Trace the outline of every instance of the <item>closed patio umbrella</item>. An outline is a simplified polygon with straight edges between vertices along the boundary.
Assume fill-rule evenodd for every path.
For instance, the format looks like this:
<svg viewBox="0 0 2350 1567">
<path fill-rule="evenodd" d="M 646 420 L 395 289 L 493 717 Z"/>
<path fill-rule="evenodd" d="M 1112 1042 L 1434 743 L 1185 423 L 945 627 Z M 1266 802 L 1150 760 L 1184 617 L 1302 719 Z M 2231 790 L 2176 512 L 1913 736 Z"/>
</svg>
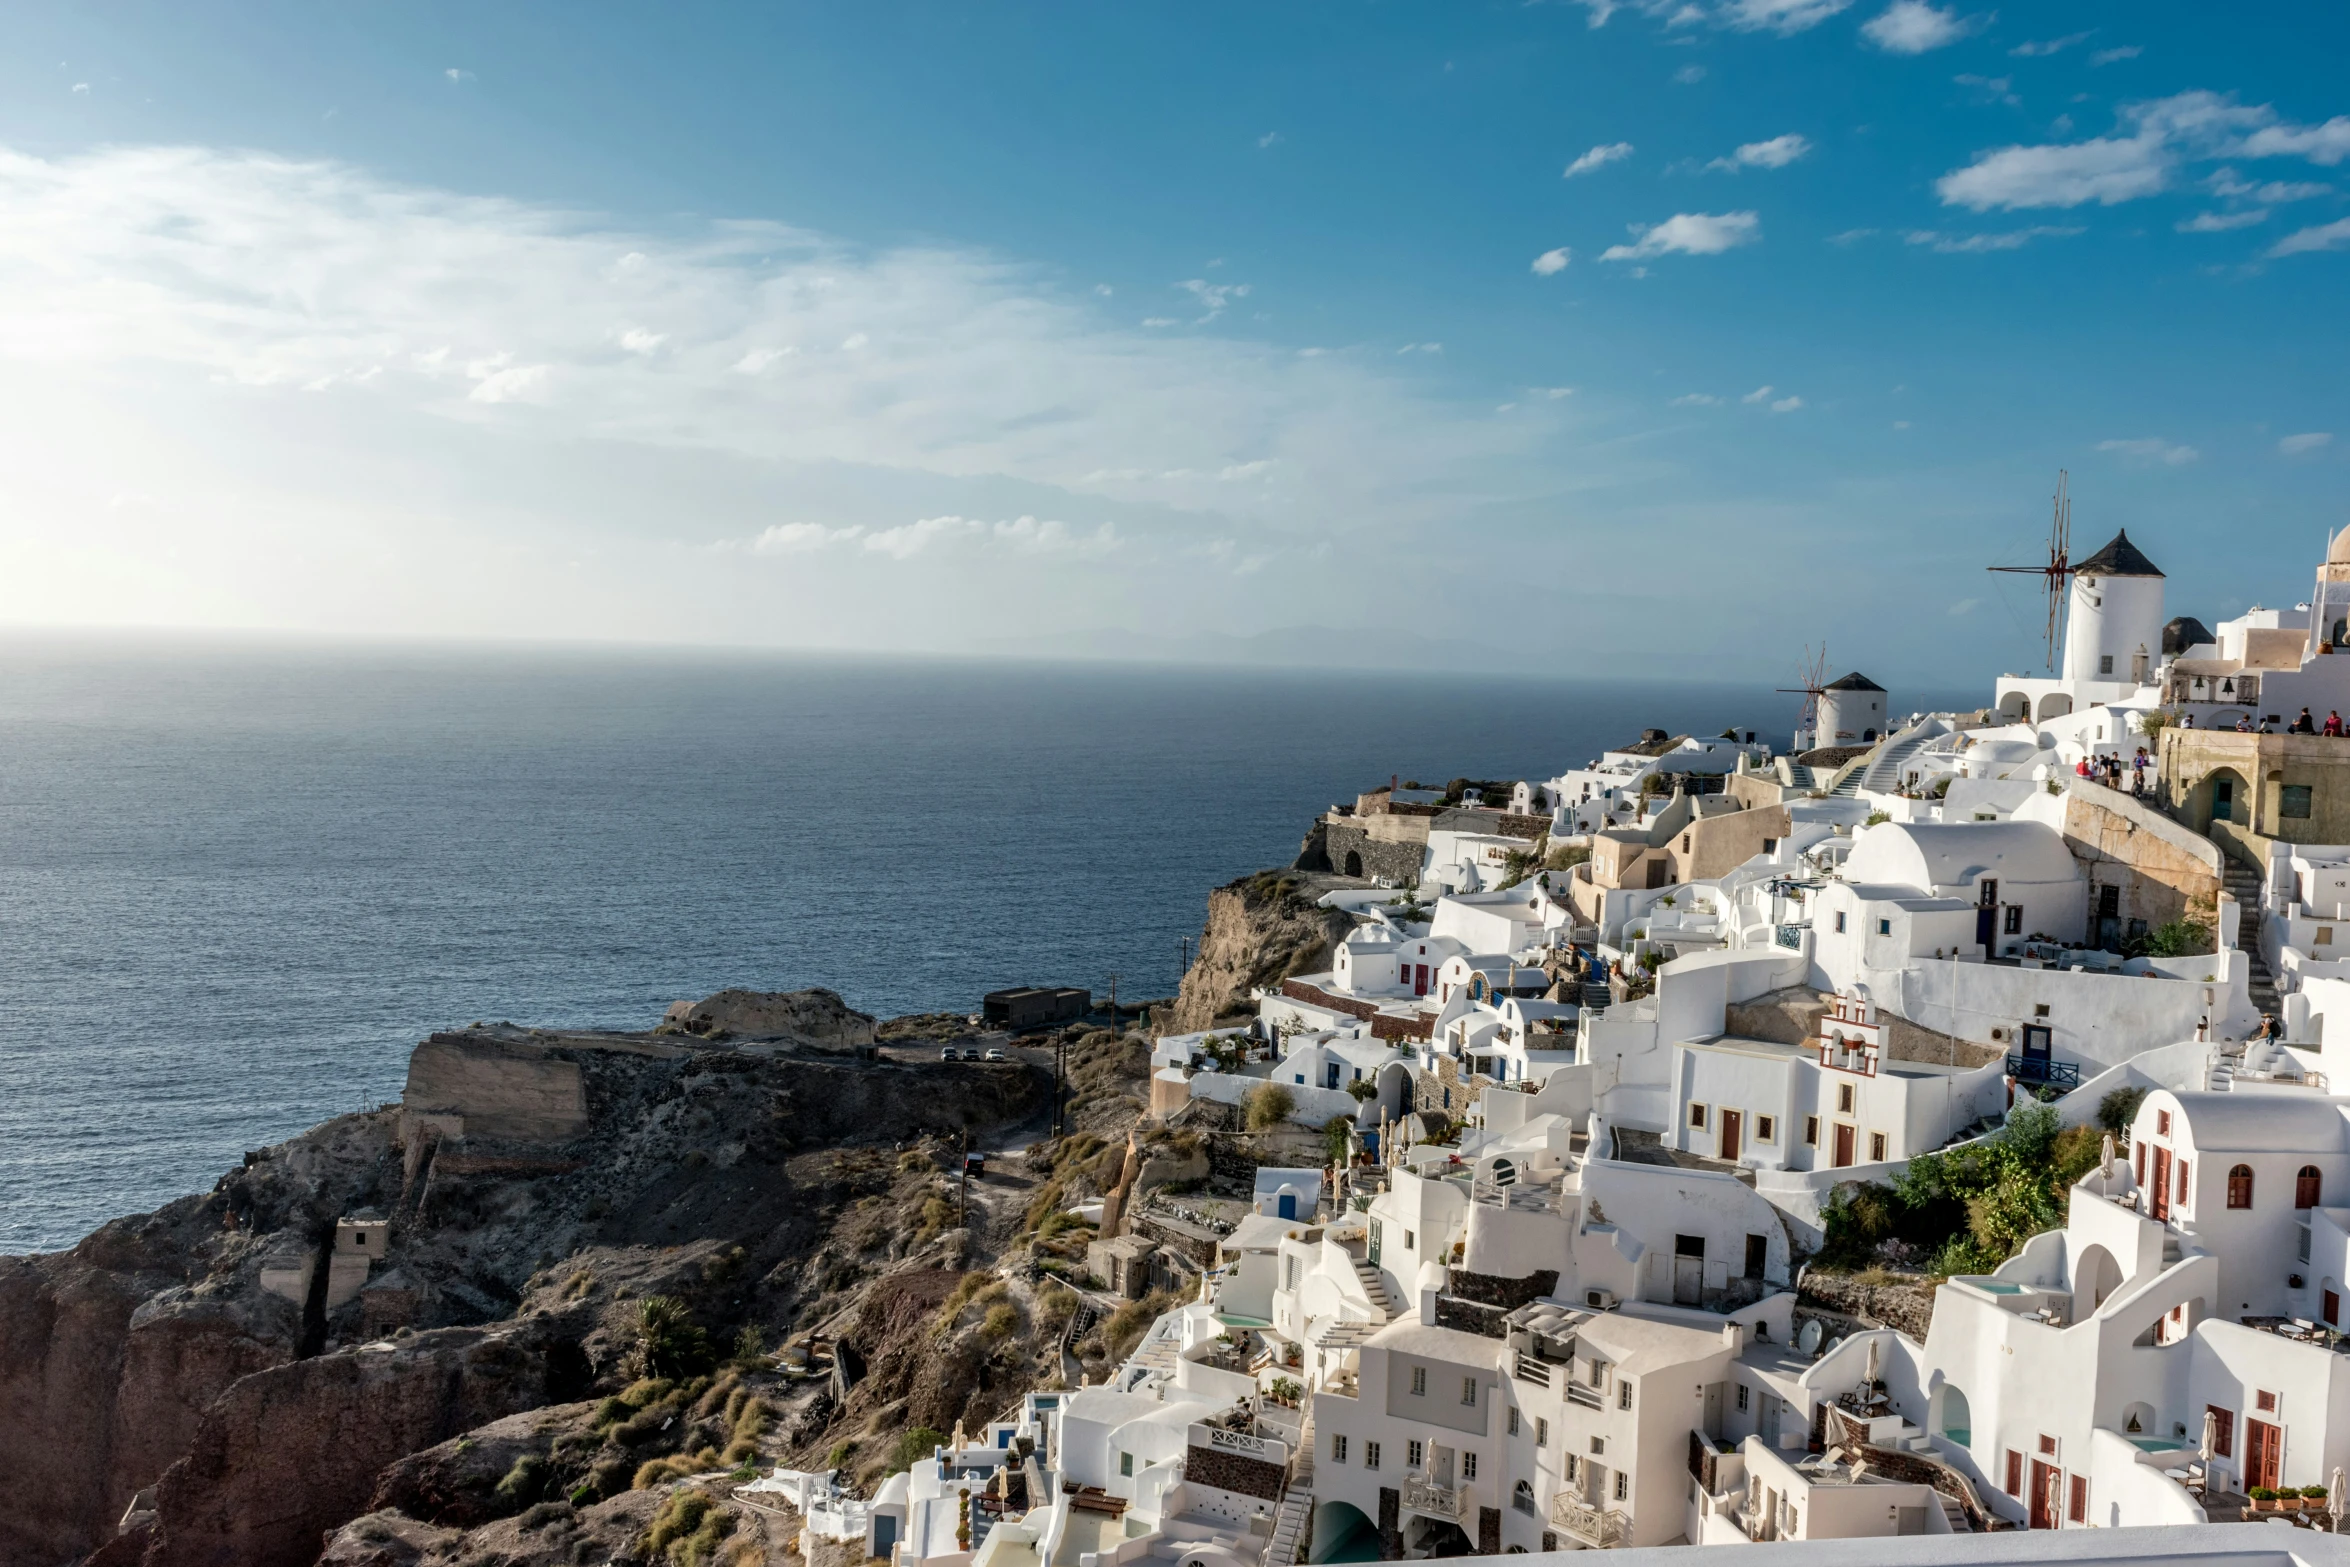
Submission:
<svg viewBox="0 0 2350 1567">
<path fill-rule="evenodd" d="M 2101 1138 L 2101 1152 L 2100 1173 L 2101 1179 L 2110 1180 L 2113 1173 L 2113 1164 L 2116 1152 L 2114 1136 L 2109 1132 Z"/>
<path fill-rule="evenodd" d="M 2327 1511 L 2338 1533 L 2341 1520 L 2345 1514 L 2350 1514 L 2350 1480 L 2346 1480 L 2344 1469 L 2338 1466 L 2332 1470 L 2328 1488 Z"/>
<path fill-rule="evenodd" d="M 2213 1487 L 2212 1463 L 2216 1455 L 2217 1437 L 2217 1425 L 2216 1416 L 2208 1407 L 2203 1417 L 2199 1446 L 2199 1451 L 2203 1466 L 2205 1492 L 2209 1493 Z"/>
</svg>

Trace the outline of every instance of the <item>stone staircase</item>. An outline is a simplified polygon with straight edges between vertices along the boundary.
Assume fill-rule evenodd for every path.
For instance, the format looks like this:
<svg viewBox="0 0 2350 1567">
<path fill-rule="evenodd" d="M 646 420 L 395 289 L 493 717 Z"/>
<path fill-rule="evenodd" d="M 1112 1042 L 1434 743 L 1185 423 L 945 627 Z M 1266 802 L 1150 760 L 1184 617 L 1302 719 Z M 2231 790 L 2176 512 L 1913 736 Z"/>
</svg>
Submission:
<svg viewBox="0 0 2350 1567">
<path fill-rule="evenodd" d="M 2261 951 L 2260 934 L 2265 916 L 2265 882 L 2257 871 L 2232 856 L 2223 856 L 2223 885 L 2241 909 L 2236 947 L 2247 957 L 2250 999 L 2263 1014 L 2276 1015 L 2281 1005 L 2278 989 Z"/>
<path fill-rule="evenodd" d="M 1948 1522 L 1951 1534 L 1965 1534 L 1973 1531 L 1963 1506 L 1954 1498 L 1936 1491 L 1936 1496 Z"/>
<path fill-rule="evenodd" d="M 2206 1074 L 2206 1087 L 2210 1092 L 2230 1092 L 2236 1071 L 2242 1067 L 2244 1060 L 2244 1044 L 2239 1041 L 2223 1041 L 2214 1045 L 2207 1059 Z"/>
<path fill-rule="evenodd" d="M 1846 789 L 1841 782 L 1836 792 L 1840 794 L 1855 793 L 1859 787 L 1882 793 L 1897 792 L 1903 784 L 1906 764 L 1924 748 L 1945 733 L 1938 725 L 1921 724 L 1890 738 L 1867 763 L 1843 782 L 1855 784 L 1854 789 Z"/>
</svg>

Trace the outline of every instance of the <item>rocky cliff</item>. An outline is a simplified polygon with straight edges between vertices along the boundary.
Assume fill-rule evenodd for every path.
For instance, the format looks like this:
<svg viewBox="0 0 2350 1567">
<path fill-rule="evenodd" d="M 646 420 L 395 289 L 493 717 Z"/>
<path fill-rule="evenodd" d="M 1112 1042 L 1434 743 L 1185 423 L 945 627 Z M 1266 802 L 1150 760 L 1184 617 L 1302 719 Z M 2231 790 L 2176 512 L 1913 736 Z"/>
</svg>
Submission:
<svg viewBox="0 0 2350 1567">
<path fill-rule="evenodd" d="M 91 1560 L 106 1567 L 305 1567 L 350 1519 L 434 1493 L 385 1489 L 401 1464 L 500 1421 L 644 1385 L 647 1298 L 675 1303 L 677 1352 L 717 1373 L 746 1327 L 773 1343 L 797 1327 L 864 1344 L 871 1391 L 849 1398 L 857 1425 L 907 1414 L 940 1425 L 990 1416 L 1039 1370 L 995 1338 L 946 1335 L 928 1362 L 906 1350 L 908 1312 L 926 1343 L 965 1269 L 1020 1237 L 1027 1179 L 1011 1175 L 964 1194 L 947 1177 L 966 1136 L 984 1145 L 1041 1123 L 1051 1080 L 1037 1065 L 876 1058 L 870 1022 L 829 996 L 737 997 L 696 1017 L 798 1020 L 785 1038 L 731 1043 L 681 1035 L 557 1033 L 504 1026 L 437 1035 L 418 1050 L 405 1099 L 252 1153 L 208 1193 L 103 1226 L 68 1253 L 0 1259 L 0 1458 L 11 1498 L 0 1510 L 0 1567 Z M 572 1495 L 624 1522 L 646 1507 L 632 1485 L 647 1460 L 687 1451 L 702 1423 L 607 1423 L 544 1442 L 536 1481 L 413 1521 L 432 1535 Z M 814 1383 L 760 1403 L 749 1449 L 772 1460 L 789 1444 L 837 1444 L 846 1410 Z M 337 1545 L 398 1556 L 404 1528 L 376 1524 L 386 1540 Z"/>
<path fill-rule="evenodd" d="M 1178 998 L 1160 1023 L 1160 1033 L 1186 1033 L 1206 1029 L 1253 1010 L 1248 998 L 1254 988 L 1278 984 L 1282 978 L 1328 968 L 1335 945 L 1355 923 L 1350 915 L 1317 905 L 1316 899 L 1336 888 L 1363 885 L 1341 877 L 1293 870 L 1259 872 L 1211 891 L 1196 960 L 1183 978 Z"/>
</svg>

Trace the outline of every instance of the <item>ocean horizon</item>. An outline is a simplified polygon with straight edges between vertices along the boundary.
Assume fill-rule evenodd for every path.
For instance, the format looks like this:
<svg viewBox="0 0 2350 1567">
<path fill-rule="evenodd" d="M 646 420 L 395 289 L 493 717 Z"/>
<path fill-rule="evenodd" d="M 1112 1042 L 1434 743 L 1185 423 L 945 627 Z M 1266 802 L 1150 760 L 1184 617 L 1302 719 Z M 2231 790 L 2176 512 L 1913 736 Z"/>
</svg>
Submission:
<svg viewBox="0 0 2350 1567">
<path fill-rule="evenodd" d="M 1546 777 L 1653 727 L 1701 733 L 1748 727 L 1783 745 L 1799 699 L 1764 688 L 1502 675 L 578 646 L 337 643 L 241 636 L 0 633 L 0 1253 L 58 1249 L 102 1221 L 207 1188 L 247 1150 L 398 1095 L 410 1047 L 430 1031 L 485 1019 L 557 1026 L 652 1027 L 670 1002 L 727 988 L 828 987 L 875 1015 L 976 1010 L 982 992 L 1013 983 L 1071 984 L 1136 1000 L 1171 995 L 1213 886 L 1293 857 L 1315 814 L 1391 777 Z M 1952 700 L 1895 693 L 1896 708 Z"/>
</svg>

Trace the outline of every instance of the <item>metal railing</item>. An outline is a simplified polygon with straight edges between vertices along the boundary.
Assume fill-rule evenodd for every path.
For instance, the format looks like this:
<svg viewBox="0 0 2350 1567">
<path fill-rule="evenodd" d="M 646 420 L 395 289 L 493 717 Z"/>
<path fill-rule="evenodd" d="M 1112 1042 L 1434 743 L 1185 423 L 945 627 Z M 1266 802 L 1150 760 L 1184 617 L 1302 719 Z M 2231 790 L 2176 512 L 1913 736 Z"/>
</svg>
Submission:
<svg viewBox="0 0 2350 1567">
<path fill-rule="evenodd" d="M 1402 1488 L 1402 1505 L 1413 1510 L 1449 1519 L 1457 1519 L 1463 1516 L 1467 1507 L 1467 1492 L 1464 1486 L 1444 1487 L 1420 1478 L 1407 1478 Z"/>
<path fill-rule="evenodd" d="M 1583 1407 L 1596 1410 L 1604 1407 L 1604 1402 L 1599 1391 L 1584 1384 L 1569 1380 L 1565 1389 L 1568 1402 Z"/>
<path fill-rule="evenodd" d="M 1774 926 L 1773 933 L 1774 944 L 1783 949 L 1790 950 L 1799 950 L 1802 942 L 1802 932 L 1809 928 L 1808 924 L 1798 923 L 1782 923 Z"/>
<path fill-rule="evenodd" d="M 2078 1063 L 2059 1061 L 2045 1057 L 2018 1055 L 2009 1055 L 2006 1061 L 2007 1074 L 2019 1083 L 2073 1088 L 2080 1085 L 2080 1069 Z"/>
<path fill-rule="evenodd" d="M 1626 1544 L 1630 1530 L 1630 1517 L 1621 1511 L 1585 1502 L 1562 1490 L 1554 1496 L 1551 1518 L 1557 1528 L 1593 1548 L 1613 1548 Z"/>
</svg>

